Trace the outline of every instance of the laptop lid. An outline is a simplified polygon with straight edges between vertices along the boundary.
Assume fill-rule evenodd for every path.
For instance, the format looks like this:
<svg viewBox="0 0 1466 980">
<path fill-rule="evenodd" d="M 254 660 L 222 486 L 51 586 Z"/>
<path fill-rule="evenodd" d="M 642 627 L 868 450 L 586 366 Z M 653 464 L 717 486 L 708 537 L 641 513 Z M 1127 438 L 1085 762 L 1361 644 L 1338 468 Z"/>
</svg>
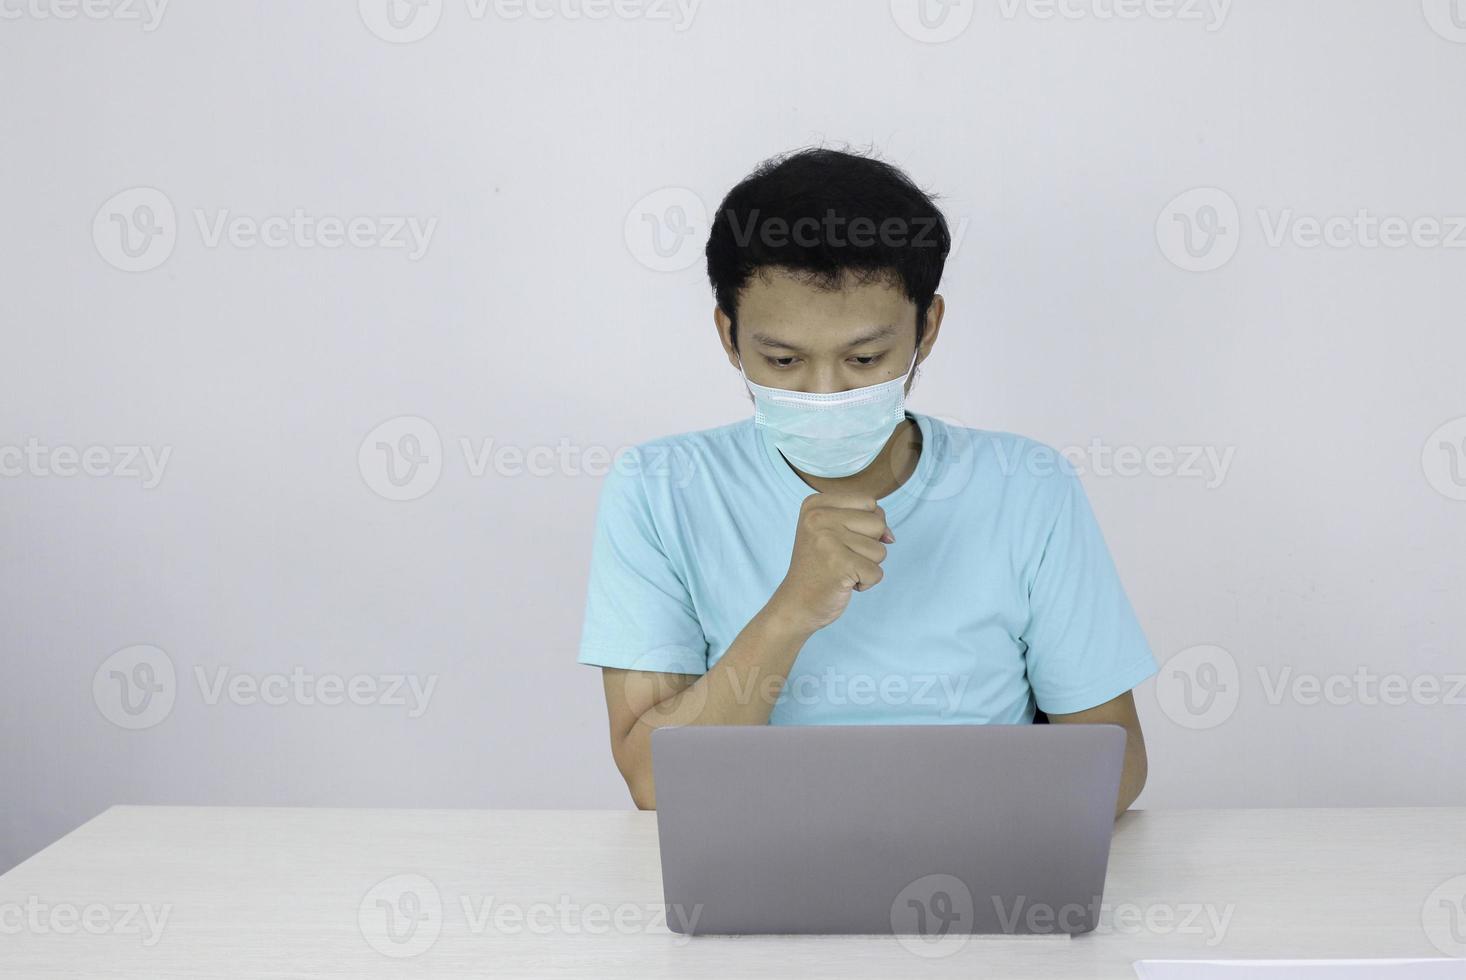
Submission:
<svg viewBox="0 0 1466 980">
<path fill-rule="evenodd" d="M 988 725 L 670 726 L 651 733 L 664 896 L 669 930 L 681 933 L 843 933 L 936 936 L 964 933 L 1034 934 L 1087 932 L 1098 922 L 1127 734 L 1119 725 Z"/>
</svg>

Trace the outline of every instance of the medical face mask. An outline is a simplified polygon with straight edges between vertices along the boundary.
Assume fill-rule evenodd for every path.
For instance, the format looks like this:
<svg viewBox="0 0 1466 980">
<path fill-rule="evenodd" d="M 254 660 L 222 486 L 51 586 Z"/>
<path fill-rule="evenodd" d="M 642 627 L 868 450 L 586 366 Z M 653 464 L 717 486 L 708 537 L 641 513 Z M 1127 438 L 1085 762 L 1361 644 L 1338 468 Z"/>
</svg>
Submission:
<svg viewBox="0 0 1466 980">
<path fill-rule="evenodd" d="M 773 443 L 791 464 L 801 471 L 815 477 L 840 478 L 860 472 L 874 460 L 905 414 L 905 385 L 916 363 L 915 351 L 906 375 L 885 382 L 841 392 L 809 393 L 763 386 L 749 381 L 740 361 L 740 371 L 755 401 L 755 424 L 766 429 Z"/>
</svg>

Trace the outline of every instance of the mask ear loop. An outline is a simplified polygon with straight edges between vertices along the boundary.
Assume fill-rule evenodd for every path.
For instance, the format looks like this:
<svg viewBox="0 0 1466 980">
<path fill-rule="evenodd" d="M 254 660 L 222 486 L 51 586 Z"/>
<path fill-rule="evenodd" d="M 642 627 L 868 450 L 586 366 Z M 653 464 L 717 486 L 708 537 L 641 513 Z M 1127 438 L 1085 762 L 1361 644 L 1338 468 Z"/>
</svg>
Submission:
<svg viewBox="0 0 1466 980">
<path fill-rule="evenodd" d="M 758 404 L 756 396 L 752 389 L 750 380 L 748 379 L 744 368 L 742 362 L 741 352 L 737 352 L 740 375 L 745 384 L 745 391 L 756 410 Z"/>
<path fill-rule="evenodd" d="M 905 399 L 909 394 L 909 387 L 914 386 L 915 371 L 920 355 L 920 345 L 918 344 L 914 350 L 912 360 L 902 384 L 902 395 L 903 407 L 900 419 L 904 420 L 911 416 L 908 409 L 904 406 Z"/>
<path fill-rule="evenodd" d="M 919 344 L 914 351 L 911 363 L 903 380 L 903 393 L 905 393 L 908 385 L 914 385 L 915 374 L 915 370 L 920 357 L 920 349 Z"/>
</svg>

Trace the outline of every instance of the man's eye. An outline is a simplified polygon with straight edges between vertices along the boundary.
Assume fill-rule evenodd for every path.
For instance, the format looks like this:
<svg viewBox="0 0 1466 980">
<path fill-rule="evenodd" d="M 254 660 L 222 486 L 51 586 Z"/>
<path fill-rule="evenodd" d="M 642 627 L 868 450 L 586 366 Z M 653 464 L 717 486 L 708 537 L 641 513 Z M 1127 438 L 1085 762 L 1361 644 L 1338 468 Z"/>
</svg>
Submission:
<svg viewBox="0 0 1466 980">
<path fill-rule="evenodd" d="M 787 357 L 766 357 L 767 362 L 772 366 L 776 368 L 786 368 L 791 366 L 796 358 Z"/>
<path fill-rule="evenodd" d="M 859 355 L 851 358 L 858 366 L 871 366 L 879 362 L 884 355 L 882 354 L 874 355 Z"/>
</svg>

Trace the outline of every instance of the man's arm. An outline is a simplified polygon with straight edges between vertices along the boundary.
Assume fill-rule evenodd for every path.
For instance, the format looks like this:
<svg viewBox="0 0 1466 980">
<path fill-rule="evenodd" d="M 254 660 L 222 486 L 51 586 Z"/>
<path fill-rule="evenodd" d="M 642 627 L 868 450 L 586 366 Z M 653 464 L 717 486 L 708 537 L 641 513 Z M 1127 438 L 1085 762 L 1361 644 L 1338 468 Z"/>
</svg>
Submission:
<svg viewBox="0 0 1466 980">
<path fill-rule="evenodd" d="M 1133 692 L 1127 692 L 1101 705 L 1075 713 L 1049 715 L 1050 722 L 1060 724 L 1094 724 L 1105 723 L 1118 725 L 1124 728 L 1127 734 L 1124 764 L 1115 813 L 1116 819 L 1125 812 L 1139 795 L 1145 784 L 1148 772 L 1147 758 L 1143 735 L 1133 700 Z"/>
<path fill-rule="evenodd" d="M 853 592 L 868 590 L 880 582 L 887 543 L 895 541 L 883 513 L 873 496 L 835 493 L 812 493 L 802 502 L 788 573 L 760 612 L 746 625 L 715 665 L 702 675 L 663 673 L 602 667 L 613 757 L 639 809 L 656 809 L 649 736 L 658 727 L 687 724 L 767 724 L 792 665 L 808 638 L 844 613 Z"/>
<path fill-rule="evenodd" d="M 778 607 L 766 606 L 739 635 L 717 663 L 703 675 L 676 674 L 603 668 L 603 681 L 608 712 L 613 756 L 638 809 L 656 809 L 649 740 L 653 729 L 670 725 L 699 724 L 748 725 L 766 724 L 793 663 L 809 634 L 779 615 Z"/>
</svg>

